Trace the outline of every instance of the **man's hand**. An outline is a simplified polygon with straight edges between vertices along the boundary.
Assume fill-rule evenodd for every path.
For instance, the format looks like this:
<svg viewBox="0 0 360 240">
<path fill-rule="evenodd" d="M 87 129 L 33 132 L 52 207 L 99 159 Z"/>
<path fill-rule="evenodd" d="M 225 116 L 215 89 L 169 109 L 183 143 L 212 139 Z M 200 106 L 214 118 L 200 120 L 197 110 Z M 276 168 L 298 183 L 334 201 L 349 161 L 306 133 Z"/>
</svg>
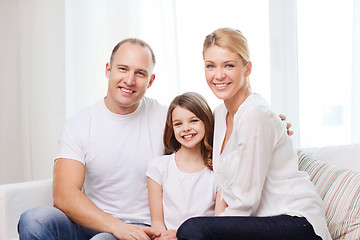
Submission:
<svg viewBox="0 0 360 240">
<path fill-rule="evenodd" d="M 167 230 L 161 233 L 162 234 L 158 237 L 154 238 L 154 240 L 177 240 L 177 239 L 176 235 L 177 231 L 176 229 L 169 229 L 171 230 Z"/>
<path fill-rule="evenodd" d="M 290 124 L 292 123 L 286 123 L 287 133 L 289 136 L 293 135 L 294 132 L 291 130 L 290 129 L 292 125 Z M 282 114 L 279 115 L 279 116 L 282 121 L 285 121 L 286 120 L 286 116 Z"/>
<path fill-rule="evenodd" d="M 116 238 L 123 240 L 150 240 L 150 236 L 154 238 L 160 236 L 160 232 L 150 227 L 149 227 L 138 225 L 123 223 L 124 224 L 120 227 L 116 228 L 112 233 Z"/>
</svg>

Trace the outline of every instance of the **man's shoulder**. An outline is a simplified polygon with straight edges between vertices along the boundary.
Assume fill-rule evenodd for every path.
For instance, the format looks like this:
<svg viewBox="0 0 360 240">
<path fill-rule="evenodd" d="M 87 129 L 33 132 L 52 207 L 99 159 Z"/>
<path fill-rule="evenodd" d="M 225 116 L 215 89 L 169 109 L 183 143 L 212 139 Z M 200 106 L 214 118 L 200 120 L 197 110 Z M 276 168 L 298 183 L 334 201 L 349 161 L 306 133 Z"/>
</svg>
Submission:
<svg viewBox="0 0 360 240">
<path fill-rule="evenodd" d="M 92 115 L 98 115 L 98 112 L 102 109 L 102 105 L 104 105 L 103 99 L 98 101 L 86 107 L 75 114 L 71 116 L 66 120 L 65 124 L 78 124 L 83 125 L 87 123 L 85 122 L 90 122 L 91 120 Z"/>
<path fill-rule="evenodd" d="M 148 108 L 159 109 L 159 111 L 163 111 L 165 110 L 166 112 L 168 107 L 166 105 L 159 103 L 156 99 L 149 97 L 144 97 L 143 100 L 142 100 L 145 106 L 146 107 Z"/>
</svg>

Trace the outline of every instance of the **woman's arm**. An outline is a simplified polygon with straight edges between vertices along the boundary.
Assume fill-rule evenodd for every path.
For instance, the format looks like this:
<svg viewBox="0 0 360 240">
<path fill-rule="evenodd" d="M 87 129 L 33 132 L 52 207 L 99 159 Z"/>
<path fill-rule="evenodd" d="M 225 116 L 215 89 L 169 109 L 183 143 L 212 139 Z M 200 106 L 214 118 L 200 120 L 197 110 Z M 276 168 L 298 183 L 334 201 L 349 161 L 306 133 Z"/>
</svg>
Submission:
<svg viewBox="0 0 360 240">
<path fill-rule="evenodd" d="M 222 197 L 220 192 L 219 190 L 216 194 L 215 211 L 215 216 L 219 216 L 225 209 L 228 205 L 227 204 Z"/>
<path fill-rule="evenodd" d="M 151 217 L 151 224 L 152 228 L 153 228 L 161 232 L 162 232 L 166 231 L 166 227 L 164 222 L 163 203 L 163 193 L 162 186 L 158 183 L 152 179 L 148 177 L 148 193 L 149 205 Z"/>
</svg>

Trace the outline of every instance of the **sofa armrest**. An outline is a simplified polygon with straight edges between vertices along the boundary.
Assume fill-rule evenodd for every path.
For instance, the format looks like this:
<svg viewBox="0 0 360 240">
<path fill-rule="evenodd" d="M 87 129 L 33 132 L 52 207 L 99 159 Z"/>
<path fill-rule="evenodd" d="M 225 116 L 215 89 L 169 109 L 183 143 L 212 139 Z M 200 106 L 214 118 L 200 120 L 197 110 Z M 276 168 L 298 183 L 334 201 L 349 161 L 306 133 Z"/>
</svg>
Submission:
<svg viewBox="0 0 360 240">
<path fill-rule="evenodd" d="M 47 179 L 43 180 L 39 180 L 26 182 L 0 185 L 0 213 L 1 211 L 0 220 L 0 239 L 18 239 L 17 226 L 18 221 L 21 214 L 25 211 L 32 208 L 40 206 L 52 206 L 53 202 L 52 195 L 52 179 Z"/>
</svg>

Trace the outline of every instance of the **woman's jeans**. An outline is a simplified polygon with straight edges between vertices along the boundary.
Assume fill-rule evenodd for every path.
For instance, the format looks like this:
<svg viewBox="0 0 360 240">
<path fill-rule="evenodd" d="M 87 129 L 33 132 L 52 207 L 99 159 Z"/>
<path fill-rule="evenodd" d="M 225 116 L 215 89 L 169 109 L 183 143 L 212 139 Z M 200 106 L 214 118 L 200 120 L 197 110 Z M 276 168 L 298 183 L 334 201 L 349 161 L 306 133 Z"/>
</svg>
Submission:
<svg viewBox="0 0 360 240">
<path fill-rule="evenodd" d="M 58 240 L 62 239 L 67 240 L 114 240 L 118 239 L 111 234 L 107 233 L 101 233 L 97 231 L 86 228 L 70 220 L 63 212 L 56 208 L 50 207 L 39 207 L 27 211 L 22 214 L 19 221 L 18 225 L 19 239 L 22 240 L 38 239 L 39 240 Z"/>
<path fill-rule="evenodd" d="M 315 234 L 312 226 L 305 218 L 299 217 L 295 217 L 284 215 L 268 217 L 224 217 L 199 217 L 191 218 L 184 222 L 179 228 L 177 232 L 177 236 L 178 240 L 258 240 L 321 240 L 321 238 Z"/>
</svg>

